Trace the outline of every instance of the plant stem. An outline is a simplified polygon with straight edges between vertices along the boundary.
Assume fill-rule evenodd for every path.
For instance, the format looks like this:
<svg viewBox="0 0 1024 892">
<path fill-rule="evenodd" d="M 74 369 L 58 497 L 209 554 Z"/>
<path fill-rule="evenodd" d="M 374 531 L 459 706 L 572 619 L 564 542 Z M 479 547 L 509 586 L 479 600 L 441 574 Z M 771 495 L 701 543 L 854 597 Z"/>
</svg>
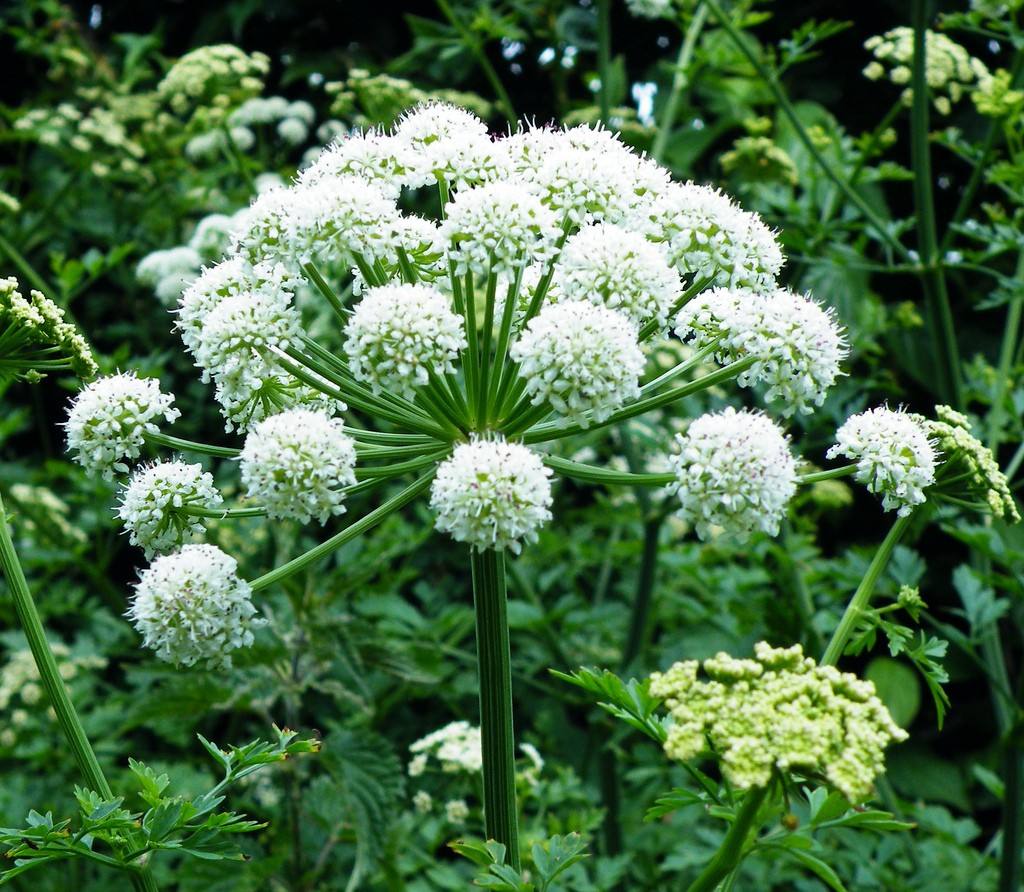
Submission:
<svg viewBox="0 0 1024 892">
<path fill-rule="evenodd" d="M 437 5 L 447 20 L 459 33 L 466 45 L 477 61 L 496 95 L 499 105 L 509 124 L 514 126 L 517 120 L 515 110 L 510 97 L 495 69 L 488 58 L 484 49 L 476 35 L 467 27 L 457 15 L 447 0 L 436 0 Z"/>
<path fill-rule="evenodd" d="M 722 9 L 717 0 L 703 0 L 736 46 L 754 68 L 773 94 L 781 110 L 790 122 L 809 155 L 825 174 L 858 209 L 882 241 L 886 243 L 905 260 L 912 260 L 909 250 L 904 246 L 866 202 L 832 166 L 814 143 L 781 85 L 775 72 L 769 69 L 755 54 L 741 32 Z"/>
<path fill-rule="evenodd" d="M 7 582 L 18 619 L 26 638 L 41 680 L 62 731 L 87 786 L 107 800 L 114 799 L 113 794 L 62 679 L 12 540 L 6 509 L 0 495 L 0 570 Z M 157 886 L 147 869 L 135 869 L 131 873 L 133 886 L 142 892 L 155 892 Z"/>
<path fill-rule="evenodd" d="M 409 486 L 371 512 L 367 514 L 327 540 L 281 566 L 253 580 L 250 584 L 252 590 L 257 591 L 292 575 L 329 554 L 344 544 L 371 529 L 392 513 L 412 501 L 428 487 L 435 473 L 431 469 Z"/>
<path fill-rule="evenodd" d="M 915 513 L 911 512 L 905 516 L 899 517 L 894 523 L 876 552 L 865 574 L 847 607 L 826 649 L 821 661 L 821 665 L 835 665 L 842 655 L 860 617 L 869 604 L 876 584 L 894 549 L 906 531 Z"/>
<path fill-rule="evenodd" d="M 224 458 L 237 458 L 240 454 L 240 450 L 236 448 L 216 446 L 189 440 L 159 432 L 146 434 L 146 439 L 152 444 L 165 446 L 174 449 L 199 453 Z"/>
<path fill-rule="evenodd" d="M 724 840 L 713 858 L 696 880 L 687 887 L 687 892 L 713 892 L 721 881 L 736 868 L 743 855 L 746 844 L 759 810 L 767 795 L 769 786 L 752 788 L 746 795 Z"/>
<path fill-rule="evenodd" d="M 801 485 L 806 485 L 824 481 L 853 475 L 857 469 L 857 465 L 853 464 L 797 476 L 797 483 Z"/>
<path fill-rule="evenodd" d="M 597 0 L 598 65 L 599 87 L 599 105 L 601 122 L 607 125 L 610 118 L 610 60 L 611 28 L 610 24 L 611 10 L 611 0 Z"/>
<path fill-rule="evenodd" d="M 699 1 L 693 17 L 687 29 L 676 61 L 670 94 L 664 107 L 657 134 L 651 150 L 651 158 L 660 163 L 663 159 L 664 153 L 671 135 L 684 92 L 690 81 L 688 71 L 699 34 L 703 29 L 708 16 L 708 7 Z"/>
<path fill-rule="evenodd" d="M 664 518 L 662 513 L 647 518 L 643 525 L 643 543 L 640 567 L 632 607 L 628 632 L 620 663 L 621 671 L 624 675 L 640 654 L 646 639 L 653 594 L 656 578 L 660 535 Z"/>
<path fill-rule="evenodd" d="M 950 400 L 955 408 L 961 408 L 964 404 L 959 353 L 954 322 L 937 237 L 929 142 L 929 107 L 930 95 L 926 78 L 926 38 L 929 0 L 913 0 L 914 50 L 912 72 L 911 147 L 918 245 L 922 269 L 922 282 L 931 312 L 931 325 L 939 328 L 939 343 L 933 345 L 942 365 L 946 381 L 945 398 Z"/>
<path fill-rule="evenodd" d="M 564 476 L 586 482 L 636 486 L 662 486 L 670 484 L 677 479 L 673 472 L 657 473 L 637 473 L 613 470 L 606 468 L 589 465 L 556 456 L 544 456 L 544 463 Z"/>
<path fill-rule="evenodd" d="M 510 656 L 504 552 L 491 550 L 475 551 L 470 554 L 476 623 L 483 764 L 484 810 L 486 836 L 505 845 L 509 865 L 516 871 L 520 871 L 520 863 L 515 782 L 515 760 Z"/>
</svg>

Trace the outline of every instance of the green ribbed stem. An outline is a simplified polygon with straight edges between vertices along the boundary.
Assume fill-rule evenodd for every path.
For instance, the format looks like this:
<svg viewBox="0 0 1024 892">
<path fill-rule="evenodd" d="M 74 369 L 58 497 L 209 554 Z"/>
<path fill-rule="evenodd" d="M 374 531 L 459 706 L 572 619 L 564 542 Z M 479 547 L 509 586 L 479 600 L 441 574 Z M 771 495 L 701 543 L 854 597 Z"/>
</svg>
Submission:
<svg viewBox="0 0 1024 892">
<path fill-rule="evenodd" d="M 507 861 L 516 871 L 520 870 L 518 823 L 515 784 L 515 760 L 509 636 L 504 552 L 490 550 L 470 553 L 476 623 L 482 743 L 485 829 L 487 837 L 503 844 L 507 851 Z"/>
<path fill-rule="evenodd" d="M 748 838 L 755 825 L 757 815 L 767 795 L 769 786 L 752 788 L 746 795 L 725 838 L 715 855 L 697 879 L 687 887 L 687 892 L 713 892 L 718 886 L 738 865 L 744 854 Z"/>
<path fill-rule="evenodd" d="M 13 603 L 43 685 L 53 709 L 62 732 L 71 750 L 86 785 L 106 799 L 113 799 L 113 794 L 60 675 L 59 668 L 46 635 L 14 546 L 3 501 L 0 495 L 0 570 L 6 580 Z M 132 881 L 135 888 L 144 892 L 155 892 L 157 886 L 147 869 L 132 873 Z"/>
<path fill-rule="evenodd" d="M 914 514 L 914 512 L 897 519 L 874 555 L 866 573 L 849 603 L 832 637 L 820 662 L 824 665 L 835 665 L 841 657 L 861 615 L 869 605 L 878 579 L 885 567 L 894 549 L 906 531 Z"/>
</svg>

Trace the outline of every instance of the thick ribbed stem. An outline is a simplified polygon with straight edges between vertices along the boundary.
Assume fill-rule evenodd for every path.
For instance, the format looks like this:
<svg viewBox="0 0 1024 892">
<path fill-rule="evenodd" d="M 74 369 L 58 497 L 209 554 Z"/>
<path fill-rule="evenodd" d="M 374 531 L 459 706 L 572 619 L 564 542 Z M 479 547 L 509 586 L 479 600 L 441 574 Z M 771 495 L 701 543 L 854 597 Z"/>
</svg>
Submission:
<svg viewBox="0 0 1024 892">
<path fill-rule="evenodd" d="M 913 513 L 898 518 L 889 531 L 873 557 L 867 571 L 847 607 L 828 645 L 821 661 L 821 665 L 835 665 L 841 657 L 861 615 L 870 603 L 874 588 L 893 551 L 905 532 L 913 516 Z"/>
<path fill-rule="evenodd" d="M 751 789 L 747 794 L 725 838 L 712 860 L 694 882 L 687 887 L 687 892 L 713 892 L 718 886 L 737 866 L 741 859 L 759 810 L 770 788 L 766 786 Z"/>
<path fill-rule="evenodd" d="M 43 685 L 53 709 L 62 732 L 72 752 L 86 785 L 106 799 L 113 799 L 113 794 L 60 675 L 59 668 L 48 640 L 14 547 L 3 501 L 0 496 L 0 570 L 6 580 L 13 603 Z M 147 870 L 132 874 L 133 886 L 142 892 L 155 892 L 157 885 Z"/>
<path fill-rule="evenodd" d="M 509 637 L 504 552 L 490 550 L 479 552 L 470 552 L 476 623 L 483 764 L 484 811 L 486 836 L 504 845 L 507 850 L 507 863 L 518 871 L 520 866 L 515 779 L 515 761 Z"/>
</svg>

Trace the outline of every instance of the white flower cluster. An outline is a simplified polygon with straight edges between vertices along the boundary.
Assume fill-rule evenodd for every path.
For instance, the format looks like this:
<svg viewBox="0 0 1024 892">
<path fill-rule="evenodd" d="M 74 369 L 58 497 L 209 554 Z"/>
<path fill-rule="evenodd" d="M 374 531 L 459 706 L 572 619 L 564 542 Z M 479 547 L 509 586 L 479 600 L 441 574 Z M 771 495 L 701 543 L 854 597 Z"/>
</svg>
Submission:
<svg viewBox="0 0 1024 892">
<path fill-rule="evenodd" d="M 832 312 L 813 301 L 786 290 L 779 290 L 763 295 L 728 289 L 713 289 L 692 299 L 677 316 L 675 332 L 678 336 L 700 348 L 715 344 L 718 361 L 726 364 L 750 356 L 754 363 L 736 379 L 741 386 L 766 385 L 765 399 L 778 401 L 785 415 L 798 410 L 810 413 L 813 405 L 821 405 L 840 372 L 840 365 L 848 353 L 841 329 Z"/>
<path fill-rule="evenodd" d="M 599 224 L 582 228 L 567 241 L 556 268 L 557 284 L 561 295 L 570 300 L 587 300 L 622 312 L 638 325 L 652 319 L 663 324 L 682 294 L 680 275 L 672 268 L 661 250 L 639 234 L 610 224 Z"/>
<path fill-rule="evenodd" d="M 630 13 L 634 16 L 640 18 L 654 19 L 671 18 L 674 8 L 674 0 L 626 0 L 626 5 Z"/>
<path fill-rule="evenodd" d="M 749 289 L 761 293 L 774 290 L 784 261 L 780 248 L 773 233 L 756 214 L 744 211 L 720 191 L 692 183 L 680 184 L 672 183 L 660 191 L 653 203 L 641 208 L 635 216 L 635 226 L 654 242 L 663 245 L 670 260 L 680 272 L 696 280 L 706 280 L 723 287 Z"/>
<path fill-rule="evenodd" d="M 248 54 L 234 45 L 221 44 L 200 47 L 186 54 L 176 61 L 157 86 L 157 93 L 167 100 L 173 109 L 179 113 L 198 103 L 209 102 L 221 106 L 235 94 L 253 94 L 262 89 L 262 79 L 269 70 L 270 60 L 264 53 Z"/>
<path fill-rule="evenodd" d="M 268 516 L 275 518 L 290 518 L 305 523 L 314 517 L 323 525 L 330 517 L 344 512 L 345 487 L 355 484 L 355 443 L 344 431 L 343 422 L 322 412 L 303 408 L 294 408 L 264 419 L 249 432 L 240 456 L 241 478 L 249 497 L 266 507 Z"/>
<path fill-rule="evenodd" d="M 730 407 L 720 412 L 704 415 L 692 422 L 685 434 L 676 436 L 679 451 L 668 459 L 677 479 L 667 489 L 678 496 L 681 504 L 680 517 L 695 527 L 698 535 L 704 540 L 723 530 L 741 539 L 757 530 L 776 536 L 796 487 L 796 464 L 786 436 L 776 424 L 763 414 L 747 411 L 737 411 Z"/>
<path fill-rule="evenodd" d="M 151 289 L 162 303 L 170 305 L 177 301 L 185 289 L 198 275 L 202 262 L 202 258 L 197 250 L 187 244 L 152 252 L 142 258 L 136 268 L 136 278 L 142 284 Z"/>
<path fill-rule="evenodd" d="M 907 738 L 877 696 L 873 684 L 803 656 L 802 647 L 774 648 L 762 641 L 755 646 L 755 659 L 735 659 L 723 653 L 702 662 L 707 681 L 697 677 L 702 665 L 696 661 L 678 662 L 664 673 L 654 673 L 649 687 L 652 695 L 664 700 L 672 718 L 664 748 L 669 758 L 686 761 L 713 748 L 730 783 L 741 789 L 767 786 L 775 771 L 822 776 L 854 804 L 871 796 L 873 779 L 884 771 L 884 749 Z"/>
<path fill-rule="evenodd" d="M 935 446 L 920 416 L 883 407 L 878 407 L 849 418 L 837 431 L 837 443 L 828 450 L 827 457 L 832 458 L 842 455 L 858 463 L 855 478 L 872 492 L 881 496 L 885 510 L 896 510 L 901 517 L 909 514 L 913 508 L 925 501 L 924 489 L 934 483 L 937 461 Z"/>
<path fill-rule="evenodd" d="M 230 667 L 232 651 L 250 646 L 254 639 L 253 629 L 259 624 L 248 583 L 237 576 L 237 561 L 216 547 L 204 544 L 188 544 L 172 554 L 159 557 L 141 573 L 127 614 L 144 639 L 144 644 L 155 651 L 159 659 L 189 667 L 200 663 L 211 669 Z"/>
<path fill-rule="evenodd" d="M 460 319 L 450 308 L 450 300 L 437 289 L 426 284 L 400 284 L 370 288 L 356 307 L 345 327 L 345 349 L 355 378 L 370 385 L 375 391 L 392 390 L 408 398 L 415 397 L 415 386 L 428 383 L 430 371 L 439 376 L 454 371 L 454 361 L 467 345 Z"/>
<path fill-rule="evenodd" d="M 508 549 L 518 554 L 523 544 L 536 541 L 538 529 L 551 519 L 551 470 L 544 465 L 539 455 L 522 445 L 497 439 L 479 439 L 457 446 L 452 455 L 439 465 L 431 490 L 431 506 L 435 512 L 437 529 L 450 534 L 457 541 L 466 543 L 477 549 Z"/>
<path fill-rule="evenodd" d="M 174 422 L 181 413 L 173 407 L 174 396 L 162 393 L 157 379 L 139 378 L 129 372 L 98 379 L 87 386 L 74 400 L 65 426 L 67 446 L 74 459 L 89 471 L 101 473 L 106 479 L 112 479 L 115 471 L 127 472 L 128 466 L 123 460 L 139 458 L 146 434 L 159 433 L 159 421 Z"/>
<path fill-rule="evenodd" d="M 636 328 L 623 313 L 586 301 L 566 301 L 546 306 L 527 325 L 510 352 L 526 379 L 526 389 L 537 405 L 548 403 L 562 416 L 586 425 L 591 417 L 601 422 L 626 402 L 639 397 L 639 380 L 645 366 L 645 359 L 638 343 Z"/>
<path fill-rule="evenodd" d="M 454 721 L 416 741 L 408 747 L 413 755 L 408 767 L 409 775 L 415 777 L 423 774 L 431 757 L 437 761 L 444 772 L 453 774 L 462 773 L 477 775 L 482 769 L 481 731 L 479 727 L 471 726 L 467 721 Z"/>
<path fill-rule="evenodd" d="M 984 63 L 970 55 L 967 50 L 944 34 L 928 30 L 925 34 L 925 75 L 935 109 L 943 115 L 949 114 L 954 103 L 988 77 L 989 73 Z M 872 52 L 873 60 L 864 69 L 864 75 L 873 81 L 886 77 L 893 85 L 904 86 L 902 101 L 909 106 L 912 101 L 912 70 L 914 51 L 914 30 L 908 27 L 898 27 L 882 35 L 876 35 L 865 41 L 865 48 Z"/>
<path fill-rule="evenodd" d="M 190 535 L 200 535 L 206 530 L 202 517 L 187 514 L 187 508 L 214 509 L 224 501 L 213 481 L 213 477 L 198 464 L 190 464 L 180 461 L 156 463 L 136 470 L 123 491 L 117 513 L 130 535 L 130 542 L 143 548 L 147 557 L 175 548 Z"/>
</svg>

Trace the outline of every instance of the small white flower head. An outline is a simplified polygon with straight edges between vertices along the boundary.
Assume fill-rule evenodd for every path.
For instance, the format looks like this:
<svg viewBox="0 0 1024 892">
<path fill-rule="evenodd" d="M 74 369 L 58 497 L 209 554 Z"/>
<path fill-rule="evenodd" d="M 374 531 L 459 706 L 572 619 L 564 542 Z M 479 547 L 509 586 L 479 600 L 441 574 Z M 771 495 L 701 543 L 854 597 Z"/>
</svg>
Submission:
<svg viewBox="0 0 1024 892">
<path fill-rule="evenodd" d="M 401 191 L 403 183 L 410 178 L 415 161 L 415 157 L 408 144 L 398 138 L 371 130 L 364 133 L 354 133 L 342 135 L 317 157 L 315 162 L 300 174 L 298 181 L 302 186 L 317 185 L 329 179 L 345 176 L 356 176 L 373 185 L 390 197 L 397 198 Z"/>
<path fill-rule="evenodd" d="M 546 155 L 535 171 L 527 173 L 525 181 L 554 212 L 559 222 L 566 220 L 577 226 L 590 222 L 620 222 L 633 205 L 635 190 L 628 170 L 623 167 L 614 153 L 591 151 L 571 145 L 563 134 L 560 144 Z"/>
<path fill-rule="evenodd" d="M 677 494 L 681 503 L 680 518 L 694 526 L 700 539 L 708 539 L 721 530 L 743 540 L 756 529 L 776 536 L 790 500 L 796 492 L 796 463 L 790 449 L 787 436 L 773 421 L 763 414 L 729 407 L 720 412 L 705 414 L 692 422 L 684 435 L 677 435 L 678 452 L 668 458 L 677 480 L 668 486 L 669 492 Z"/>
<path fill-rule="evenodd" d="M 236 224 L 234 216 L 221 213 L 214 213 L 201 218 L 197 224 L 189 241 L 188 246 L 197 252 L 204 260 L 209 261 L 215 260 L 224 256 L 230 248 L 231 236 Z"/>
<path fill-rule="evenodd" d="M 856 480 L 866 486 L 871 493 L 881 496 L 884 510 L 896 510 L 901 517 L 909 514 L 913 508 L 926 500 L 924 489 L 934 483 L 937 460 L 936 451 L 923 420 L 918 416 L 882 406 L 850 417 L 839 429 L 836 436 L 837 443 L 827 451 L 827 457 L 833 459 L 841 455 L 857 462 Z"/>
<path fill-rule="evenodd" d="M 411 776 L 419 776 L 423 774 L 430 759 L 436 759 L 440 764 L 442 771 L 448 774 L 464 773 L 474 775 L 478 774 L 482 769 L 482 741 L 480 728 L 462 720 L 452 722 L 416 741 L 408 747 L 414 757 L 409 764 L 409 772 Z"/>
<path fill-rule="evenodd" d="M 529 322 L 510 352 L 526 381 L 526 392 L 532 396 L 535 406 L 547 402 L 562 416 L 586 426 L 591 418 L 601 422 L 627 402 L 639 397 L 639 380 L 645 365 L 635 326 L 620 312 L 585 301 L 576 300 L 547 305 Z"/>
<path fill-rule="evenodd" d="M 554 213 L 523 187 L 510 182 L 498 182 L 459 192 L 447 208 L 447 217 L 441 227 L 442 237 L 449 243 L 448 258 L 454 261 L 459 275 L 471 271 L 478 275 L 486 275 L 489 270 L 495 273 L 509 273 L 532 262 L 545 262 L 554 256 L 556 242 L 560 234 Z"/>
<path fill-rule="evenodd" d="M 450 300 L 434 287 L 423 284 L 399 284 L 370 288 L 355 308 L 345 327 L 345 349 L 352 373 L 357 380 L 368 384 L 376 391 L 391 390 L 411 399 L 415 394 L 415 387 L 428 383 L 430 370 L 440 376 L 455 370 L 453 362 L 467 345 L 461 318 L 450 309 Z"/>
<path fill-rule="evenodd" d="M 419 150 L 444 140 L 470 136 L 487 136 L 487 127 L 484 121 L 470 111 L 448 103 L 438 102 L 427 102 L 403 114 L 395 129 L 394 136 L 415 149 Z"/>
<path fill-rule="evenodd" d="M 292 218 L 296 245 L 310 247 L 300 250 L 300 261 L 315 256 L 351 263 L 356 255 L 371 264 L 376 260 L 389 257 L 394 252 L 394 232 L 399 223 L 400 215 L 394 199 L 386 195 L 376 186 L 357 176 L 347 175 L 322 180 L 312 187 L 297 188 Z"/>
<path fill-rule="evenodd" d="M 445 815 L 449 823 L 456 824 L 464 824 L 470 815 L 470 811 L 466 801 L 462 799 L 450 800 L 445 803 Z"/>
<path fill-rule="evenodd" d="M 158 379 L 140 378 L 129 372 L 101 378 L 91 383 L 74 399 L 66 425 L 67 447 L 74 460 L 91 472 L 99 472 L 107 479 L 112 479 L 115 471 L 127 472 L 128 467 L 123 460 L 139 458 L 146 434 L 159 433 L 159 421 L 174 422 L 181 414 L 173 407 L 174 396 L 161 392 Z"/>
<path fill-rule="evenodd" d="M 297 118 L 285 118 L 279 122 L 276 128 L 277 135 L 285 142 L 290 145 L 297 145 L 303 142 L 307 139 L 309 132 L 308 126 L 301 120 Z"/>
<path fill-rule="evenodd" d="M 699 349 L 717 341 L 716 355 L 720 364 L 752 357 L 755 363 L 737 377 L 740 386 L 766 385 L 765 399 L 779 401 L 784 415 L 797 411 L 810 412 L 813 405 L 821 405 L 828 391 L 841 373 L 840 367 L 848 352 L 841 327 L 836 322 L 832 311 L 809 299 L 785 290 L 778 290 L 763 296 L 731 289 L 713 289 L 694 298 L 677 315 L 675 333 Z"/>
<path fill-rule="evenodd" d="M 439 465 L 432 487 L 430 504 L 436 515 L 435 524 L 437 529 L 478 550 L 509 550 L 519 554 L 523 544 L 536 541 L 538 529 L 552 518 L 551 470 L 545 466 L 540 456 L 523 445 L 498 439 L 479 439 L 457 446 L 451 456 Z"/>
<path fill-rule="evenodd" d="M 565 298 L 572 300 L 588 300 L 620 311 L 638 325 L 652 318 L 664 325 L 670 311 L 682 293 L 679 275 L 667 262 L 661 250 L 640 235 L 610 223 L 584 227 L 567 241 L 555 269 L 555 278 Z"/>
<path fill-rule="evenodd" d="M 142 284 L 152 289 L 160 301 L 165 304 L 173 304 L 192 280 L 198 275 L 202 260 L 201 255 L 191 246 L 179 246 L 173 248 L 155 251 L 142 258 L 136 268 L 136 278 Z"/>
<path fill-rule="evenodd" d="M 240 368 L 251 369 L 259 375 L 267 366 L 266 351 L 285 349 L 297 338 L 300 328 L 299 314 L 292 303 L 292 294 L 285 290 L 262 288 L 256 291 L 242 292 L 223 299 L 203 318 L 195 351 L 196 363 L 204 372 L 204 380 L 216 379 Z"/>
<path fill-rule="evenodd" d="M 308 244 L 299 242 L 296 229 L 301 229 L 305 236 L 311 226 L 304 220 L 296 221 L 296 188 L 276 186 L 260 192 L 248 208 L 237 216 L 236 227 L 232 235 L 231 251 L 241 253 L 252 264 L 267 260 L 290 262 L 295 255 L 310 253 Z"/>
<path fill-rule="evenodd" d="M 190 666 L 201 663 L 212 670 L 231 666 L 231 652 L 251 645 L 254 640 L 253 628 L 260 624 L 251 600 L 251 588 L 247 582 L 237 576 L 237 561 L 215 546 L 202 544 L 189 544 L 172 554 L 159 557 L 141 573 L 127 615 L 143 638 L 145 646 L 154 650 L 159 659 L 178 665 Z"/>
<path fill-rule="evenodd" d="M 296 280 L 281 263 L 265 262 L 252 266 L 243 256 L 237 255 L 205 269 L 184 291 L 178 305 L 175 324 L 187 349 L 194 354 L 199 346 L 207 315 L 227 298 L 244 293 L 268 291 L 272 297 L 272 301 L 288 303 L 296 286 Z"/>
<path fill-rule="evenodd" d="M 273 518 L 290 518 L 306 524 L 314 517 L 323 525 L 330 517 L 344 512 L 345 487 L 354 485 L 356 456 L 354 441 L 344 430 L 343 422 L 323 412 L 304 408 L 296 408 L 265 418 L 249 432 L 240 456 L 242 484 L 246 487 L 248 496 L 266 507 L 268 515 Z"/>
<path fill-rule="evenodd" d="M 488 134 L 486 124 L 474 114 L 457 106 L 431 101 L 404 114 L 395 130 L 394 137 L 408 147 L 414 160 L 404 181 L 405 185 L 415 188 L 442 180 L 456 188 L 490 182 L 506 175 L 508 171 L 508 157 L 504 143 L 493 141 Z"/>
<path fill-rule="evenodd" d="M 633 224 L 653 241 L 663 245 L 671 263 L 683 274 L 694 279 L 709 279 L 717 286 L 749 289 L 760 293 L 775 290 L 777 277 L 784 263 L 780 247 L 773 233 L 756 214 L 744 211 L 719 191 L 692 183 L 682 184 L 673 183 L 642 212 L 637 214 Z"/>
<path fill-rule="evenodd" d="M 672 16 L 674 7 L 673 0 L 626 0 L 626 4 L 629 11 L 635 17 L 651 19 L 657 19 L 668 18 Z"/>
<path fill-rule="evenodd" d="M 224 500 L 214 485 L 213 477 L 198 464 L 188 464 L 181 461 L 157 462 L 136 470 L 123 491 L 117 513 L 130 535 L 130 542 L 143 548 L 148 558 L 175 548 L 192 535 L 201 535 L 206 528 L 202 517 L 188 515 L 181 510 L 191 507 L 206 509 L 216 508 Z"/>
</svg>

